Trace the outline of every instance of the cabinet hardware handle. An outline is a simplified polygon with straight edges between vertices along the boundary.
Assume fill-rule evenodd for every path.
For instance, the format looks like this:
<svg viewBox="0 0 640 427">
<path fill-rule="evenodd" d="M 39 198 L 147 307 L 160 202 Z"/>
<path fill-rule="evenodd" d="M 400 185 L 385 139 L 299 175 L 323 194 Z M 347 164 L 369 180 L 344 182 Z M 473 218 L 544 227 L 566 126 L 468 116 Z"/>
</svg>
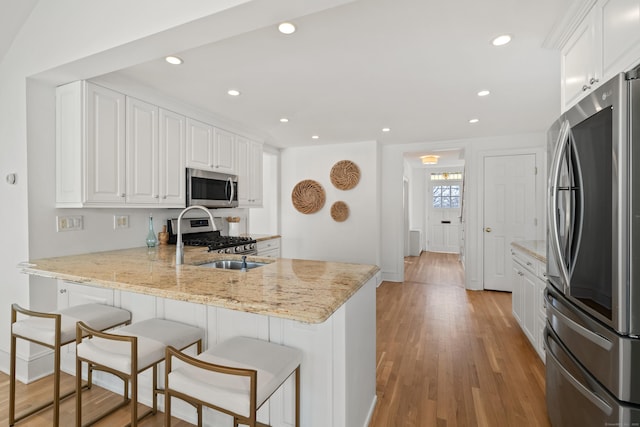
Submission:
<svg viewBox="0 0 640 427">
<path fill-rule="evenodd" d="M 530 262 L 525 263 L 528 265 L 526 266 L 530 266 L 534 265 Z"/>
<path fill-rule="evenodd" d="M 485 232 L 489 232 L 488 233 L 492 231 L 493 230 L 489 227 L 486 227 L 485 230 Z"/>
<path fill-rule="evenodd" d="M 584 86 L 583 84 L 582 91 L 586 91 L 592 88 L 590 87 L 592 86 L 589 86 L 585 84 Z"/>
<path fill-rule="evenodd" d="M 599 79 L 598 79 L 594 77 L 593 77 L 589 80 L 589 84 L 592 85 L 599 82 Z"/>
<path fill-rule="evenodd" d="M 519 271 L 518 274 L 518 275 L 523 276 L 524 274 L 523 273 Z"/>
<path fill-rule="evenodd" d="M 60 294 L 63 294 L 67 292 L 67 290 L 65 289 L 61 289 L 59 290 Z"/>
<path fill-rule="evenodd" d="M 121 197 L 125 197 L 125 193 L 121 193 L 120 196 Z"/>
<path fill-rule="evenodd" d="M 159 195 L 153 195 L 153 198 L 158 199 L 159 197 Z"/>
</svg>

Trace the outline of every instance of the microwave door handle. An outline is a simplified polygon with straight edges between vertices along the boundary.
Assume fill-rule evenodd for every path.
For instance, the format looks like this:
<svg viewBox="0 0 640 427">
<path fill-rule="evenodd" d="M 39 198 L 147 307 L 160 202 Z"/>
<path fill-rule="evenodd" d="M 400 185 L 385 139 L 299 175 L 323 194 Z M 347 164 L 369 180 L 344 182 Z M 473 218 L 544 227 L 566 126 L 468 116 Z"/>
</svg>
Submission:
<svg viewBox="0 0 640 427">
<path fill-rule="evenodd" d="M 229 205 L 231 205 L 233 201 L 235 194 L 235 189 L 234 187 L 232 178 L 228 178 L 227 185 L 230 189 L 231 194 L 229 199 L 228 201 Z"/>
<path fill-rule="evenodd" d="M 558 210 L 558 199 L 560 174 L 563 158 L 567 148 L 566 143 L 570 128 L 569 122 L 565 120 L 562 124 L 556 145 L 556 149 L 552 161 L 549 182 L 549 190 L 550 188 L 548 203 L 548 222 L 551 227 L 550 233 L 551 247 L 553 252 L 563 279 L 563 286 L 567 286 L 569 282 L 569 275 L 565 263 L 559 235 Z"/>
</svg>

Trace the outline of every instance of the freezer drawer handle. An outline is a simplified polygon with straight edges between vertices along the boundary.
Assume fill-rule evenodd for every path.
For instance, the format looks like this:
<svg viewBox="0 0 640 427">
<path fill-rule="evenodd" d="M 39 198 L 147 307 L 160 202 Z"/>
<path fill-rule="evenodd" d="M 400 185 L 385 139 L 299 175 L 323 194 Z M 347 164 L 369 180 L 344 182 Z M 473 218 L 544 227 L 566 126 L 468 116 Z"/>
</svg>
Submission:
<svg viewBox="0 0 640 427">
<path fill-rule="evenodd" d="M 563 320 L 569 328 L 595 344 L 608 351 L 613 347 L 613 343 L 602 336 L 584 327 L 557 309 L 555 303 L 553 302 L 558 300 L 545 288 L 545 295 L 548 303 L 547 306 L 550 307 L 554 314 Z"/>
<path fill-rule="evenodd" d="M 560 343 L 551 336 L 547 327 L 545 330 L 545 338 L 544 343 L 547 350 L 547 355 L 551 357 L 556 364 L 562 374 L 580 393 L 609 416 L 613 413 L 613 408 L 609 405 L 592 391 L 590 390 L 578 380 L 565 368 L 553 353 L 552 348 L 549 344 L 549 339 L 554 340 L 560 347 Z"/>
</svg>

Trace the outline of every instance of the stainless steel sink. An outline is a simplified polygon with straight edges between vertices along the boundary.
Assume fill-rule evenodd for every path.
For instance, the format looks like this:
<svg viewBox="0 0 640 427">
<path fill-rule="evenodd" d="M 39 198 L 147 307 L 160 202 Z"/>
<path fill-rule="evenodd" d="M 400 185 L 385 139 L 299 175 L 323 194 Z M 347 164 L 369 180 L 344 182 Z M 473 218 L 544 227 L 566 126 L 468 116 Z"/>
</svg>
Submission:
<svg viewBox="0 0 640 427">
<path fill-rule="evenodd" d="M 197 265 L 200 267 L 233 270 L 242 270 L 243 266 L 243 261 L 239 260 L 216 260 L 218 261 L 209 262 Z M 268 264 L 261 262 L 247 261 L 245 267 L 247 270 L 259 267 Z"/>
</svg>

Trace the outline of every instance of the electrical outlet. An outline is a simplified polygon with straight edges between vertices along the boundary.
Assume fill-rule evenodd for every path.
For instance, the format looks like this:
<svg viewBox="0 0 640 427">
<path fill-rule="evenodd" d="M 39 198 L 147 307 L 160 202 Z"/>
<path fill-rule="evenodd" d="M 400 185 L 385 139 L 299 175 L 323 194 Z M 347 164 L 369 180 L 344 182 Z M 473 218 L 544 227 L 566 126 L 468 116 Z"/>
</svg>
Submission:
<svg viewBox="0 0 640 427">
<path fill-rule="evenodd" d="M 83 216 L 80 215 L 76 216 L 56 216 L 56 228 L 57 232 L 68 231 L 77 231 L 83 229 Z"/>
<path fill-rule="evenodd" d="M 127 215 L 114 215 L 114 226 L 113 224 L 114 230 L 117 229 L 129 228 L 129 216 Z"/>
</svg>

